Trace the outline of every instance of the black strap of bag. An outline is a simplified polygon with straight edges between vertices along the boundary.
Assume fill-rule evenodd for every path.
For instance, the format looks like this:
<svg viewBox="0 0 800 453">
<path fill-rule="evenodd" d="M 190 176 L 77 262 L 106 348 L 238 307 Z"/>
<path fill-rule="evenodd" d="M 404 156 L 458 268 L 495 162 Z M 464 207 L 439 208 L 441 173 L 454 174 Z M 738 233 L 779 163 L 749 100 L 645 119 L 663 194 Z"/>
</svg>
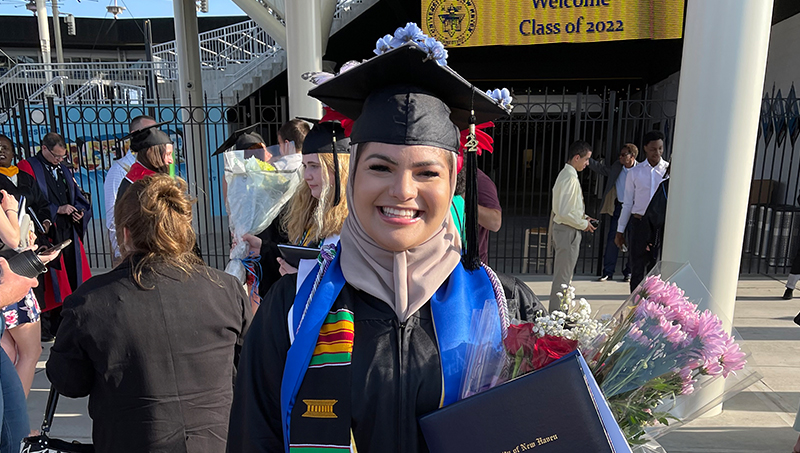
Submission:
<svg viewBox="0 0 800 453">
<path fill-rule="evenodd" d="M 41 434 L 36 436 L 26 437 L 22 442 L 21 453 L 94 453 L 94 448 L 92 444 L 82 444 L 75 442 L 68 442 L 63 440 L 50 438 L 48 435 L 51 428 L 59 398 L 59 394 L 53 386 L 51 386 L 45 409 L 45 413 L 41 427 Z"/>
</svg>

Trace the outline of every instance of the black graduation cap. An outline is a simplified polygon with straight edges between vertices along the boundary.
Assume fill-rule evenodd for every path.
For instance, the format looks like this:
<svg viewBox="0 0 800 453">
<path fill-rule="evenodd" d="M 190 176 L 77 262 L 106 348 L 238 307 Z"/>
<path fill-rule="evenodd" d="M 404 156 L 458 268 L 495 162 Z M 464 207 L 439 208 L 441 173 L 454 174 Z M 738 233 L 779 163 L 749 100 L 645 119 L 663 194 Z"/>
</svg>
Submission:
<svg viewBox="0 0 800 453">
<path fill-rule="evenodd" d="M 479 90 L 449 67 L 441 65 L 416 43 L 409 42 L 347 70 L 309 91 L 310 95 L 355 121 L 351 136 L 352 143 L 378 142 L 391 144 L 426 145 L 458 152 L 460 147 L 459 130 L 503 116 L 509 113 L 487 94 Z M 479 266 L 477 224 L 477 157 L 475 152 L 468 152 L 466 158 L 467 183 L 466 204 L 466 227 L 463 261 L 466 268 L 475 269 Z"/>
<path fill-rule="evenodd" d="M 308 91 L 310 95 L 355 121 L 351 138 L 353 144 L 371 141 L 394 144 L 429 145 L 457 152 L 459 147 L 459 130 L 468 128 L 470 121 L 470 111 L 474 110 L 475 124 L 493 120 L 509 113 L 485 93 L 477 89 L 449 67 L 440 65 L 415 43 L 409 42 L 350 69 Z"/>
<path fill-rule="evenodd" d="M 333 206 L 337 206 L 341 200 L 341 179 L 339 169 L 338 153 L 342 153 L 349 154 L 350 138 L 346 136 L 344 128 L 337 122 L 319 122 L 315 120 L 305 120 L 314 124 L 314 125 L 304 139 L 302 151 L 302 155 L 319 154 L 333 154 L 334 169 L 334 185 L 335 189 Z"/>
<path fill-rule="evenodd" d="M 162 126 L 170 122 L 161 122 L 129 133 L 129 134 L 121 138 L 121 140 L 131 139 L 130 148 L 134 153 L 145 150 L 153 146 L 164 144 L 172 144 L 173 142 L 167 133 L 158 129 Z"/>
<path fill-rule="evenodd" d="M 256 128 L 263 124 L 259 122 L 236 131 L 222 143 L 212 155 L 214 156 L 226 151 L 232 147 L 238 150 L 243 150 L 257 144 L 265 144 L 263 137 L 259 134 L 255 132 Z"/>
<path fill-rule="evenodd" d="M 337 122 L 324 122 L 320 123 L 311 121 L 314 125 L 306 136 L 303 143 L 302 154 L 306 155 L 311 154 L 323 154 L 332 153 L 335 147 L 336 153 L 342 153 L 349 154 L 350 138 L 345 135 L 344 128 Z"/>
</svg>

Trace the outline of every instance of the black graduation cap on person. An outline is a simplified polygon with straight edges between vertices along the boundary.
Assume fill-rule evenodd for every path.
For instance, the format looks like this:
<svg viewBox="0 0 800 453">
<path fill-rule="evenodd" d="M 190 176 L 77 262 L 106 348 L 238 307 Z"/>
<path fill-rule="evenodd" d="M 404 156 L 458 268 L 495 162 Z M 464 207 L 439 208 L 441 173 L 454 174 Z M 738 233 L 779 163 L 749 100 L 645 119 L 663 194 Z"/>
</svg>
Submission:
<svg viewBox="0 0 800 453">
<path fill-rule="evenodd" d="M 355 121 L 351 136 L 351 143 L 379 142 L 391 144 L 432 146 L 458 153 L 460 146 L 459 130 L 504 116 L 510 113 L 490 96 L 479 90 L 449 67 L 441 65 L 416 43 L 409 42 L 349 69 L 309 90 L 310 95 Z M 467 268 L 474 269 L 479 266 L 477 236 L 477 157 L 474 152 L 468 152 L 466 158 L 467 183 L 466 206 L 466 234 L 463 261 Z"/>
<path fill-rule="evenodd" d="M 170 122 L 161 122 L 131 132 L 120 139 L 123 140 L 131 139 L 130 148 L 133 152 L 139 152 L 147 149 L 153 146 L 164 144 L 172 144 L 173 141 L 168 134 L 160 129 L 160 127 Z"/>
<path fill-rule="evenodd" d="M 262 136 L 254 131 L 263 124 L 259 122 L 241 129 L 234 131 L 232 135 L 227 138 L 215 151 L 211 156 L 215 156 L 228 150 L 232 147 L 237 150 L 242 150 L 247 149 L 256 144 L 266 144 Z"/>
<path fill-rule="evenodd" d="M 333 206 L 337 206 L 341 200 L 341 179 L 339 169 L 338 153 L 349 154 L 350 142 L 350 138 L 346 135 L 344 127 L 338 122 L 332 121 L 326 121 L 322 122 L 313 120 L 303 119 L 314 124 L 309 133 L 305 136 L 302 149 L 302 155 L 319 154 L 333 154 L 334 170 L 334 185 L 335 189 Z"/>
</svg>

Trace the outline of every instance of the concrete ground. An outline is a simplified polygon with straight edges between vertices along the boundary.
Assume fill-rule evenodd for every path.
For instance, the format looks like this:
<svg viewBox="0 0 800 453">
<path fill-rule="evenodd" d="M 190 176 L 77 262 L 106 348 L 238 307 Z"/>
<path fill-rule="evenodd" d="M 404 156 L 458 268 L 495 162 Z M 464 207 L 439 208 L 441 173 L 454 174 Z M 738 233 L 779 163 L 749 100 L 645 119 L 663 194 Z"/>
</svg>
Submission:
<svg viewBox="0 0 800 453">
<path fill-rule="evenodd" d="M 722 414 L 699 419 L 661 437 L 658 441 L 668 453 L 761 453 L 790 452 L 798 437 L 792 426 L 800 399 L 800 380 L 795 373 L 800 373 L 800 328 L 791 321 L 800 310 L 800 293 L 795 300 L 785 301 L 780 299 L 784 289 L 782 281 L 765 277 L 745 278 L 739 281 L 734 325 L 743 337 L 755 363 L 763 378 L 740 394 L 725 403 Z M 87 399 L 61 398 L 51 433 L 59 438 L 89 442 L 91 438 L 91 421 L 87 414 Z M 584 297 L 591 302 L 595 310 L 612 310 L 628 295 L 628 284 L 616 281 L 597 282 L 582 276 L 574 283 L 578 297 Z M 49 387 L 43 368 L 48 356 L 50 343 L 45 346 L 28 403 L 32 429 L 40 426 Z M 550 280 L 545 276 L 525 276 L 525 280 L 542 299 L 546 301 L 550 288 Z"/>
</svg>

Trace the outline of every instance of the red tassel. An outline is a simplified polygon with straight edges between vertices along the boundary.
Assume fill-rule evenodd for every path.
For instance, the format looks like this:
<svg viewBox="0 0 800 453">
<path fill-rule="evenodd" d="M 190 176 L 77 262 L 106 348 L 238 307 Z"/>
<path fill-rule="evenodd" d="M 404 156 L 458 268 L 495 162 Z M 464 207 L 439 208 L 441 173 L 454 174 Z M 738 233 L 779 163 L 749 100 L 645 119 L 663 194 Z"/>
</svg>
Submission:
<svg viewBox="0 0 800 453">
<path fill-rule="evenodd" d="M 494 123 L 490 121 L 475 126 L 475 135 L 478 142 L 478 148 L 477 153 L 479 157 L 484 149 L 493 154 L 493 138 L 482 130 L 490 127 L 494 127 Z M 459 154 L 457 160 L 457 171 L 460 172 L 463 166 L 463 156 L 469 133 L 469 129 L 465 129 L 460 132 L 460 141 Z"/>
</svg>

